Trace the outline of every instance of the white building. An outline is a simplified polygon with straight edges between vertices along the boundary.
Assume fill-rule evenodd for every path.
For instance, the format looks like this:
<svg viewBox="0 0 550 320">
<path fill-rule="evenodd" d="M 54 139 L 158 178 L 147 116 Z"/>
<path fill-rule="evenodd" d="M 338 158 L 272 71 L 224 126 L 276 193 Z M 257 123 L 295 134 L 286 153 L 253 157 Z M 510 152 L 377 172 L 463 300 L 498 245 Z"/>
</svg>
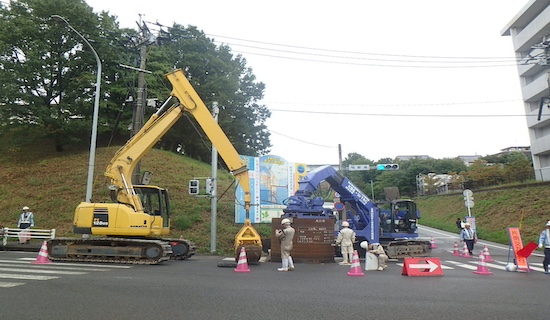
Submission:
<svg viewBox="0 0 550 320">
<path fill-rule="evenodd" d="M 516 56 L 522 62 L 518 62 L 518 70 L 520 81 L 531 146 L 531 150 L 536 179 L 540 181 L 550 181 L 550 91 L 549 87 L 550 57 L 550 0 L 530 0 L 524 7 L 503 29 L 500 35 L 511 36 Z M 542 113 L 538 114 L 540 109 Z"/>
</svg>

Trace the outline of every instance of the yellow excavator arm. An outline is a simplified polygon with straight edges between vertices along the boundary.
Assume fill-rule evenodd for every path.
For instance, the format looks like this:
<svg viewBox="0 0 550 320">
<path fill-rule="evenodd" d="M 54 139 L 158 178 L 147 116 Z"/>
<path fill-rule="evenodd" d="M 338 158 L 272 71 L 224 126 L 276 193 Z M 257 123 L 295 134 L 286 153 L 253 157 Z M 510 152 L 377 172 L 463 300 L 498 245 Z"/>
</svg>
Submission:
<svg viewBox="0 0 550 320">
<path fill-rule="evenodd" d="M 220 127 L 212 116 L 202 100 L 187 79 L 181 70 L 177 70 L 166 75 L 173 87 L 171 95 L 177 98 L 184 107 L 187 112 L 191 113 L 200 125 L 213 144 L 235 178 L 244 191 L 244 204 L 246 212 L 249 212 L 251 201 L 250 185 L 248 173 L 248 168 L 236 150 Z"/>
</svg>

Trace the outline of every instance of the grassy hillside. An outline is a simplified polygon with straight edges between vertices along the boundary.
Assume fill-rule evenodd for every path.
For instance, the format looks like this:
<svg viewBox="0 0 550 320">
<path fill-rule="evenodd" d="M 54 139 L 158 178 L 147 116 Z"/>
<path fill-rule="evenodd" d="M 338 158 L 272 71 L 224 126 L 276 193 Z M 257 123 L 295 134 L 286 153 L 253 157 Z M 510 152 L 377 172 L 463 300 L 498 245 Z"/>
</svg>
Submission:
<svg viewBox="0 0 550 320">
<path fill-rule="evenodd" d="M 74 210 L 79 203 L 85 199 L 88 169 L 89 152 L 87 148 L 75 148 L 62 152 L 55 152 L 53 143 L 46 139 L 29 139 L 30 135 L 10 133 L 0 143 L 0 182 L 0 225 L 15 227 L 19 215 L 23 206 L 29 206 L 35 214 L 36 228 L 56 228 L 58 236 L 72 236 L 72 225 Z M 210 252 L 210 198 L 194 198 L 188 194 L 188 181 L 194 177 L 203 177 L 212 175 L 210 165 L 170 152 L 154 149 L 141 161 L 141 169 L 153 172 L 151 183 L 167 188 L 170 193 L 172 211 L 171 222 L 173 236 L 180 236 L 195 241 L 199 248 L 199 252 Z M 234 224 L 234 178 L 220 165 L 218 176 L 218 191 L 220 198 L 218 203 L 217 234 L 217 248 L 219 253 L 226 254 L 232 251 L 234 237 L 242 225 Z M 109 181 L 103 177 L 103 173 L 109 161 L 119 147 L 98 147 L 96 153 L 93 195 L 92 202 L 110 202 L 107 186 Z M 269 236 L 270 226 L 258 226 L 257 229 L 262 235 Z"/>
<path fill-rule="evenodd" d="M 480 238 L 505 244 L 509 243 L 507 231 L 507 227 L 521 227 L 522 241 L 526 243 L 530 241 L 538 242 L 538 237 L 546 221 L 550 220 L 550 186 L 545 183 L 540 183 L 501 189 L 479 191 L 473 190 L 475 204 L 471 211 L 472 216 L 476 217 L 477 230 Z M 425 197 L 416 199 L 417 204 L 422 213 L 421 224 L 449 231 L 457 231 L 455 223 L 457 217 L 463 218 L 468 215 L 462 194 Z"/>
<path fill-rule="evenodd" d="M 0 214 L 0 225 L 15 227 L 21 208 L 27 204 L 35 214 L 37 228 L 56 228 L 59 236 L 72 236 L 72 224 L 74 209 L 85 198 L 89 156 L 88 147 L 70 149 L 63 152 L 56 152 L 53 143 L 46 139 L 37 139 L 27 132 L 4 134 L 0 142 Z M 210 176 L 210 165 L 174 153 L 153 149 L 142 161 L 141 169 L 153 172 L 152 183 L 166 188 L 170 191 L 172 211 L 172 235 L 176 237 L 182 236 L 196 242 L 201 253 L 208 253 L 210 248 L 210 200 L 206 198 L 194 198 L 188 195 L 187 185 L 190 178 Z M 475 206 L 472 210 L 472 215 L 476 216 L 480 238 L 508 244 L 506 227 L 521 227 L 524 242 L 536 241 L 545 221 L 550 219 L 550 189 L 546 183 L 499 190 L 474 191 Z M 462 194 L 426 197 L 415 199 L 422 214 L 421 224 L 455 232 L 456 228 L 454 223 L 457 217 L 463 217 L 467 215 Z M 220 254 L 232 253 L 233 239 L 241 226 L 234 224 L 233 177 L 220 166 L 218 174 L 218 192 L 221 198 L 218 205 L 217 236 L 217 249 Z M 94 179 L 93 202 L 110 202 L 106 186 L 109 182 L 103 176 L 103 171 L 118 147 L 98 147 L 96 154 L 96 162 Z M 255 226 L 263 237 L 269 237 L 270 225 Z"/>
</svg>

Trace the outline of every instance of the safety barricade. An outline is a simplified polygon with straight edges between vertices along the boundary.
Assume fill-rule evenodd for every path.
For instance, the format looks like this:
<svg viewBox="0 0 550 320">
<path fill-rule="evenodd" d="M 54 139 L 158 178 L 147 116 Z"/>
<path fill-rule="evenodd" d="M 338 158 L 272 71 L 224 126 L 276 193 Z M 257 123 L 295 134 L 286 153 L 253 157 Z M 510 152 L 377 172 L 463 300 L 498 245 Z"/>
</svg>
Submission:
<svg viewBox="0 0 550 320">
<path fill-rule="evenodd" d="M 0 235 L 2 238 L 2 246 L 5 247 L 7 246 L 9 238 L 14 238 L 18 239 L 21 235 L 21 231 L 25 231 L 25 236 L 31 239 L 55 239 L 55 229 L 33 229 L 29 228 L 25 229 L 13 228 L 9 228 L 5 227 L 5 228 L 0 229 Z"/>
</svg>

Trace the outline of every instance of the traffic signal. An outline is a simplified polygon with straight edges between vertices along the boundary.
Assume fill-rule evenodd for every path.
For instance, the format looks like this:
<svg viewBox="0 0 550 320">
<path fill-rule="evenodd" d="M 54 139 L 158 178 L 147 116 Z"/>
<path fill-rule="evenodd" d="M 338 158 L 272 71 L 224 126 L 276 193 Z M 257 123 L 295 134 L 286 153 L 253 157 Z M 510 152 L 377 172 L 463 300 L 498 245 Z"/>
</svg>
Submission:
<svg viewBox="0 0 550 320">
<path fill-rule="evenodd" d="M 377 170 L 383 171 L 398 170 L 399 168 L 399 164 L 377 164 L 376 169 L 377 167 Z"/>
<path fill-rule="evenodd" d="M 206 181 L 206 187 L 205 185 L 206 190 L 206 194 L 211 195 L 213 191 L 213 185 L 212 181 L 214 181 L 210 178 L 207 178 Z"/>
<path fill-rule="evenodd" d="M 199 180 L 194 179 L 189 181 L 189 194 L 194 195 L 198 195 L 199 193 Z"/>
</svg>

